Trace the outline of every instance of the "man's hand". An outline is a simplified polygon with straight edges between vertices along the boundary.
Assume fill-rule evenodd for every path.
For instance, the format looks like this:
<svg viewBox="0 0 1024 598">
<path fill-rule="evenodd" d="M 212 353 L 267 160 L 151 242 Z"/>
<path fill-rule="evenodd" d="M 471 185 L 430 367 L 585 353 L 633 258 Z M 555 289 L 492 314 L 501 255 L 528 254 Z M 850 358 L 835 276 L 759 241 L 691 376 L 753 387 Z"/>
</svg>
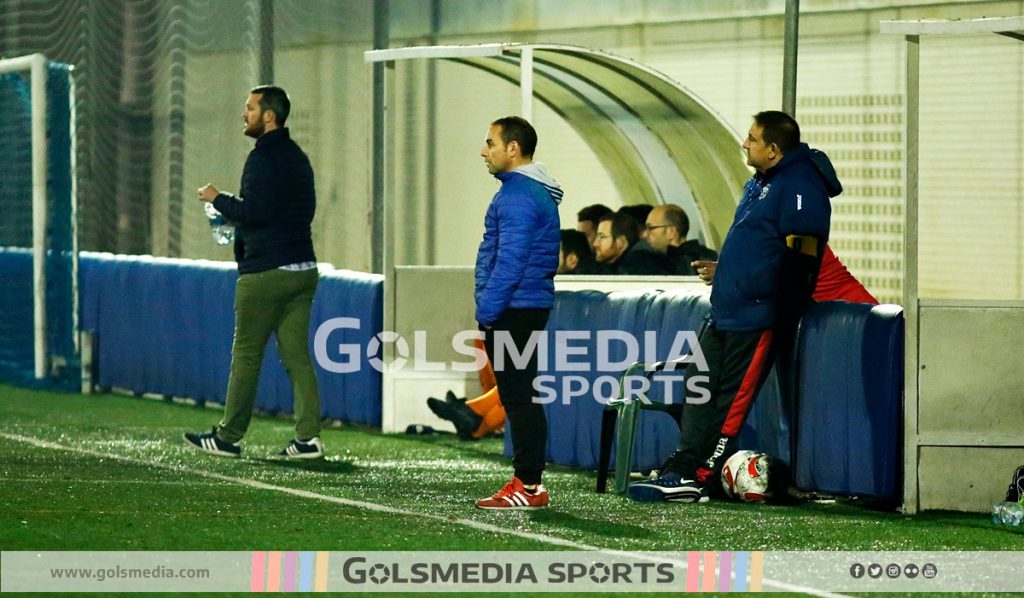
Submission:
<svg viewBox="0 0 1024 598">
<path fill-rule="evenodd" d="M 717 261 L 701 260 L 696 260 L 691 262 L 691 266 L 695 268 L 698 276 L 709 286 L 713 284 L 713 279 L 717 266 Z"/>
<path fill-rule="evenodd" d="M 217 196 L 220 193 L 219 190 L 210 184 L 208 184 L 198 190 L 198 194 L 199 200 L 205 203 L 211 203 Z"/>
</svg>

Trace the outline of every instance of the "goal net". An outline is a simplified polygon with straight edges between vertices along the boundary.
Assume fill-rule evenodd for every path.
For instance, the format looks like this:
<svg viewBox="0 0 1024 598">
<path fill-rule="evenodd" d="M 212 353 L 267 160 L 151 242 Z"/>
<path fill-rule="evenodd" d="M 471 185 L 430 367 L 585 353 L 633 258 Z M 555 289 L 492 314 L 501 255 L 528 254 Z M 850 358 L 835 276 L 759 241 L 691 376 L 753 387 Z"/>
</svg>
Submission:
<svg viewBox="0 0 1024 598">
<path fill-rule="evenodd" d="M 0 249 L 0 381 L 33 386 L 76 388 L 80 383 L 77 310 L 77 240 L 76 236 L 73 120 L 74 116 L 72 66 L 48 61 L 40 54 L 0 61 L 0 102 L 6 117 L 0 121 Z"/>
</svg>

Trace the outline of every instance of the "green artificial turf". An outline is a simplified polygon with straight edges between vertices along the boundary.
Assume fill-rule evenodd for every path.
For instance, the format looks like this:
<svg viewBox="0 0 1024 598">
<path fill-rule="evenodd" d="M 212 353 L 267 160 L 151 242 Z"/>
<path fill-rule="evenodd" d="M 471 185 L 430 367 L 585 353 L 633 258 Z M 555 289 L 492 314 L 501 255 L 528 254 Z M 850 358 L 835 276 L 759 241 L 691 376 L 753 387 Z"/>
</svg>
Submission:
<svg viewBox="0 0 1024 598">
<path fill-rule="evenodd" d="M 588 546 L 636 551 L 733 550 L 1020 550 L 1024 536 L 993 527 L 986 514 L 930 513 L 911 516 L 869 510 L 847 502 L 782 506 L 713 502 L 706 504 L 638 504 L 618 495 L 594 493 L 594 473 L 554 466 L 544 476 L 552 497 L 552 508 L 536 512 L 489 512 L 475 510 L 473 500 L 496 491 L 512 474 L 499 439 L 470 443 L 448 436 L 387 435 L 360 428 L 328 429 L 322 433 L 329 457 L 319 462 L 283 462 L 270 458 L 291 438 L 291 423 L 284 419 L 257 418 L 253 422 L 241 460 L 209 457 L 184 445 L 182 432 L 204 430 L 219 419 L 217 410 L 114 395 L 80 396 L 0 387 L 0 433 L 31 438 L 110 457 L 35 446 L 20 440 L 0 436 L 0 546 L 5 550 L 545 550 L 573 549 L 541 540 L 459 524 L 456 520 L 469 520 L 513 531 L 544 535 Z M 409 514 L 388 513 L 211 478 L 203 472 L 400 509 Z M 419 517 L 419 513 L 440 516 L 442 520 Z"/>
</svg>

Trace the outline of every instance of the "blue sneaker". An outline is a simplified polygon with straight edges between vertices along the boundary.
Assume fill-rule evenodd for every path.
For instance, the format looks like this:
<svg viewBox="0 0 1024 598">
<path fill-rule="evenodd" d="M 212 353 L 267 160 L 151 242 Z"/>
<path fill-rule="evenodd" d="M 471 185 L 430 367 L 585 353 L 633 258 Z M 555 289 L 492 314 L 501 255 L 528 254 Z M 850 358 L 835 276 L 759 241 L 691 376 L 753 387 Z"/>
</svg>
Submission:
<svg viewBox="0 0 1024 598">
<path fill-rule="evenodd" d="M 208 433 L 188 433 L 184 434 L 184 439 L 189 446 L 213 455 L 234 458 L 240 457 L 241 448 L 240 443 L 229 443 L 220 439 L 217 435 L 217 429 L 215 425 Z"/>
<path fill-rule="evenodd" d="M 628 495 L 631 499 L 643 502 L 662 502 L 667 501 L 692 503 L 693 502 L 707 502 L 708 498 L 703 489 L 696 481 L 686 479 L 674 472 L 666 472 L 657 478 L 634 483 L 628 487 Z"/>
</svg>

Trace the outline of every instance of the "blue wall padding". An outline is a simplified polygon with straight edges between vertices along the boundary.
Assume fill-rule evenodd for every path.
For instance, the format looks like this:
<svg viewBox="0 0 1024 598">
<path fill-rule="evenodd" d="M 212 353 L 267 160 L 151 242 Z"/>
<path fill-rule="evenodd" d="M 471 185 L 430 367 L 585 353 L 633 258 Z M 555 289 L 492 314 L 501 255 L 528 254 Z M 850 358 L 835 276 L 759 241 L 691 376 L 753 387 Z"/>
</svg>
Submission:
<svg viewBox="0 0 1024 598">
<path fill-rule="evenodd" d="M 20 249 L 0 248 L 0 331 L 0 380 L 21 385 L 29 385 L 34 379 L 34 330 L 33 281 L 33 256 L 30 249 Z"/>
<path fill-rule="evenodd" d="M 895 306 L 873 306 L 836 302 L 816 305 L 801 324 L 796 355 L 789 355 L 787 365 L 796 374 L 800 407 L 798 440 L 792 444 L 793 410 L 784 405 L 778 366 L 773 369 L 747 417 L 739 438 L 739 447 L 768 452 L 794 466 L 800 488 L 884 498 L 897 498 L 901 459 L 903 327 L 902 310 Z M 646 330 L 658 333 L 655 360 L 667 359 L 676 331 L 699 331 L 710 307 L 706 296 L 690 292 L 635 292 L 559 291 L 547 326 L 548 331 L 591 331 L 591 342 L 576 341 L 571 345 L 584 347 L 596 362 L 596 330 L 623 330 L 642 340 Z M 562 400 L 545 406 L 549 430 L 547 452 L 549 460 L 559 464 L 589 468 L 597 467 L 602 407 L 591 392 L 564 405 Z M 678 444 L 678 426 L 665 413 L 643 410 L 640 415 L 632 469 L 643 470 L 657 468 Z M 549 369 L 539 374 L 555 377 L 544 385 L 561 391 L 566 377 L 582 377 L 591 387 L 600 376 L 620 377 L 622 370 L 578 372 L 554 371 L 555 342 L 548 342 Z M 648 397 L 653 401 L 665 402 L 662 384 L 654 385 Z M 623 358 L 626 348 L 613 342 L 609 355 L 611 361 Z M 506 434 L 506 454 L 511 455 L 510 437 Z M 673 386 L 681 393 L 682 381 Z"/>
<path fill-rule="evenodd" d="M 561 291 L 556 293 L 555 306 L 549 319 L 548 370 L 538 374 L 554 377 L 544 385 L 559 390 L 559 400 L 545 407 L 549 429 L 547 453 L 550 460 L 556 463 L 587 468 L 596 468 L 599 453 L 602 406 L 594 397 L 594 384 L 601 376 L 610 376 L 617 381 L 624 368 L 583 372 L 555 370 L 555 334 L 559 331 L 586 331 L 590 333 L 589 342 L 575 341 L 570 345 L 586 348 L 588 357 L 596 363 L 598 330 L 621 330 L 638 339 L 642 358 L 647 362 L 667 359 L 678 331 L 699 332 L 710 306 L 706 296 L 689 292 L 638 291 L 607 293 L 595 291 Z M 767 451 L 789 461 L 789 424 L 782 420 L 781 400 L 773 372 L 759 396 L 741 433 L 741 440 L 745 447 Z M 637 470 L 657 468 L 678 443 L 678 426 L 668 414 L 644 410 L 640 416 L 632 466 Z M 562 391 L 568 377 L 585 380 L 591 391 L 564 404 Z M 614 363 L 627 357 L 625 344 L 611 341 L 608 345 L 608 361 Z M 665 402 L 663 383 L 656 382 L 648 395 L 653 402 Z M 654 358 L 645 355 L 645 335 L 648 331 L 655 333 Z M 677 378 L 673 388 L 679 393 L 685 387 L 681 371 L 674 374 L 657 374 Z M 506 435 L 506 455 L 511 453 L 510 443 Z M 611 387 L 604 384 L 601 395 L 610 392 Z M 690 349 L 684 343 L 682 353 Z"/>
<path fill-rule="evenodd" d="M 81 254 L 81 328 L 96 333 L 98 385 L 224 403 L 228 377 L 234 321 L 233 304 L 237 273 L 232 263 L 91 254 Z M 361 324 L 359 330 L 338 330 L 327 338 L 328 355 L 336 361 L 344 361 L 337 346 L 342 343 L 365 346 L 382 328 L 383 277 L 346 271 L 322 272 L 312 311 L 310 335 L 311 352 L 316 329 L 323 321 L 338 317 L 357 318 Z M 370 425 L 381 424 L 381 375 L 369 366 L 363 349 L 358 372 L 333 374 L 316 365 L 324 416 Z M 257 407 L 272 412 L 292 412 L 292 395 L 289 381 L 279 361 L 276 342 L 270 342 L 266 350 L 257 399 Z"/>
<path fill-rule="evenodd" d="M 842 494 L 866 495 L 889 499 L 901 497 L 902 463 L 904 321 L 901 308 L 890 305 L 875 306 L 837 302 L 816 305 L 802 320 L 799 341 L 799 395 L 796 479 L 798 487 Z"/>
</svg>

